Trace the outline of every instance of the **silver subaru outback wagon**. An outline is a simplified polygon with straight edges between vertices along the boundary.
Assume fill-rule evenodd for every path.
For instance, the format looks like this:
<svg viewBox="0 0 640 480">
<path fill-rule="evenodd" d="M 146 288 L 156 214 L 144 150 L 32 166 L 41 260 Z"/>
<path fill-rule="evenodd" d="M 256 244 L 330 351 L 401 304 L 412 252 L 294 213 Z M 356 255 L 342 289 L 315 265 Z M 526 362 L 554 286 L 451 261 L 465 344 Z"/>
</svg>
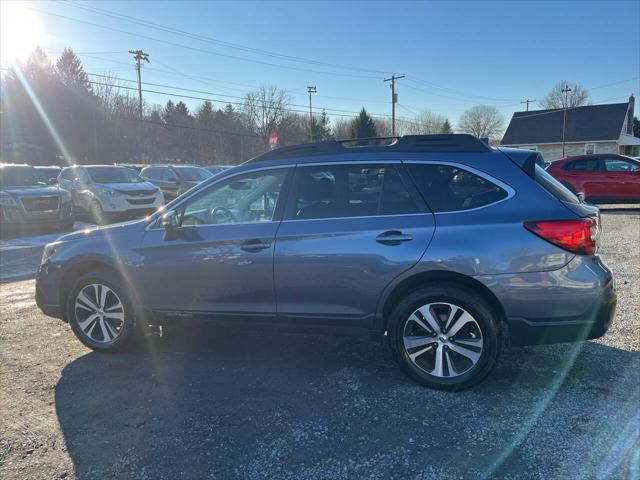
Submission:
<svg viewBox="0 0 640 480">
<path fill-rule="evenodd" d="M 118 350 L 149 324 L 186 327 L 201 319 L 235 324 L 248 321 L 281 329 L 345 332 L 387 341 L 398 364 L 410 377 L 427 386 L 453 390 L 468 387 L 484 379 L 496 365 L 504 339 L 520 345 L 585 340 L 605 335 L 617 304 L 612 274 L 597 254 L 600 223 L 598 209 L 584 204 L 536 165 L 542 160 L 537 152 L 492 148 L 470 135 L 403 136 L 386 142 L 332 141 L 275 149 L 200 184 L 148 219 L 66 235 L 46 247 L 37 277 L 36 300 L 43 312 L 67 321 L 81 342 L 98 351 Z"/>
</svg>

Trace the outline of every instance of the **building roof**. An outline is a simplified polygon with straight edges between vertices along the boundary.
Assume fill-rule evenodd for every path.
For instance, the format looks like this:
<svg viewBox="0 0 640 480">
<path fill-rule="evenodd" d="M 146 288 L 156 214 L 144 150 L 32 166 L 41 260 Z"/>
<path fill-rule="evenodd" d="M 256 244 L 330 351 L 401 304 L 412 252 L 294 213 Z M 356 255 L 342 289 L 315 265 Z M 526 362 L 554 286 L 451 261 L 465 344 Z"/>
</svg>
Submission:
<svg viewBox="0 0 640 480">
<path fill-rule="evenodd" d="M 594 105 L 571 108 L 567 110 L 567 122 L 565 138 L 565 142 L 581 142 L 611 140 L 618 140 L 628 111 L 629 103 Z M 562 142 L 563 118 L 563 109 L 554 109 L 552 110 L 544 110 L 515 112 L 501 142 L 502 145 L 531 145 Z"/>
</svg>

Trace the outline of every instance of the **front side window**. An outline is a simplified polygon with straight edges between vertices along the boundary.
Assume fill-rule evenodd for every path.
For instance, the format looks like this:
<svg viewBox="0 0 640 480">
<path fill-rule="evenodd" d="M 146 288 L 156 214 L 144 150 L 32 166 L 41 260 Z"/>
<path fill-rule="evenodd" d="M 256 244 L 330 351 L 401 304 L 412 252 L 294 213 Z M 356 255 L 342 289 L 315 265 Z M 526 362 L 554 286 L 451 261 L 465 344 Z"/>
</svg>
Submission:
<svg viewBox="0 0 640 480">
<path fill-rule="evenodd" d="M 635 172 L 639 170 L 640 164 L 634 162 L 616 158 L 608 158 L 604 159 L 604 163 L 605 171 L 610 172 Z"/>
<path fill-rule="evenodd" d="M 391 165 L 370 165 L 355 164 L 351 165 L 333 165 L 306 167 L 299 167 L 293 191 L 293 198 L 287 213 L 287 219 L 314 219 L 406 214 L 418 213 L 419 209 L 411 197 L 395 166 Z"/>
<path fill-rule="evenodd" d="M 208 171 L 205 168 L 184 166 L 185 167 L 174 167 L 180 177 L 183 181 L 196 182 L 200 182 L 205 180 L 213 175 Z"/>
<path fill-rule="evenodd" d="M 460 211 L 476 208 L 500 201 L 508 196 L 507 192 L 487 179 L 456 166 L 441 164 L 407 164 L 408 169 L 424 199 L 434 212 Z"/>
<path fill-rule="evenodd" d="M 276 206 L 286 174 L 286 169 L 276 169 L 235 176 L 213 185 L 186 202 L 179 213 L 180 226 L 189 226 L 272 221 Z"/>
</svg>

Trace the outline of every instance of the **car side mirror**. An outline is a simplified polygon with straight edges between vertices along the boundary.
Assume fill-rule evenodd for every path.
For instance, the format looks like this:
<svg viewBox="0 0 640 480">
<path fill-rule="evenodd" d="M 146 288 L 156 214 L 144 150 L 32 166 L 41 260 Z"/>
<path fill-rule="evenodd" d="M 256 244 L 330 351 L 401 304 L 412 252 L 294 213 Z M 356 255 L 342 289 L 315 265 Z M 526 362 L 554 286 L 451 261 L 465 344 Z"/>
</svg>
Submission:
<svg viewBox="0 0 640 480">
<path fill-rule="evenodd" d="M 178 236 L 178 231 L 180 227 L 180 221 L 178 213 L 175 211 L 169 211 L 162 216 L 161 221 L 161 225 L 165 231 L 164 240 L 175 240 Z"/>
<path fill-rule="evenodd" d="M 584 192 L 578 192 L 577 194 L 578 200 L 579 198 L 580 203 L 585 203 L 585 196 Z"/>
</svg>

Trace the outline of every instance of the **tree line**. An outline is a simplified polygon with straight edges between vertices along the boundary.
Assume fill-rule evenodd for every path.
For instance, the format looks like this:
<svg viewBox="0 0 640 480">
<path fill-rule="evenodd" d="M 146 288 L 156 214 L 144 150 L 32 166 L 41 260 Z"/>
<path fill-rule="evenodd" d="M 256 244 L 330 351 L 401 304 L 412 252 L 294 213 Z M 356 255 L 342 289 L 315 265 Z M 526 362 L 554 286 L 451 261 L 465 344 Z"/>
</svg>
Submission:
<svg viewBox="0 0 640 480">
<path fill-rule="evenodd" d="M 141 120 L 136 89 L 125 85 L 117 77 L 106 75 L 89 77 L 77 55 L 68 47 L 53 63 L 38 47 L 23 64 L 10 68 L 2 78 L 0 89 L 0 161 L 37 164 L 166 162 L 208 164 L 237 164 L 269 149 L 269 138 L 272 132 L 278 133 L 279 146 L 319 140 L 391 136 L 391 119 L 374 117 L 364 108 L 354 117 L 332 119 L 323 111 L 312 118 L 293 109 L 291 97 L 286 91 L 273 86 L 263 86 L 247 93 L 241 101 L 218 106 L 206 99 L 192 111 L 185 102 L 170 99 L 163 105 L 144 103 Z M 461 114 L 456 130 L 498 142 L 504 130 L 506 120 L 494 106 L 478 105 Z M 453 133 L 454 129 L 448 118 L 426 109 L 412 118 L 397 118 L 395 127 L 399 135 Z M 588 92 L 574 84 L 571 106 L 588 101 Z M 544 106 L 552 107 L 559 98 L 555 87 Z"/>
</svg>

